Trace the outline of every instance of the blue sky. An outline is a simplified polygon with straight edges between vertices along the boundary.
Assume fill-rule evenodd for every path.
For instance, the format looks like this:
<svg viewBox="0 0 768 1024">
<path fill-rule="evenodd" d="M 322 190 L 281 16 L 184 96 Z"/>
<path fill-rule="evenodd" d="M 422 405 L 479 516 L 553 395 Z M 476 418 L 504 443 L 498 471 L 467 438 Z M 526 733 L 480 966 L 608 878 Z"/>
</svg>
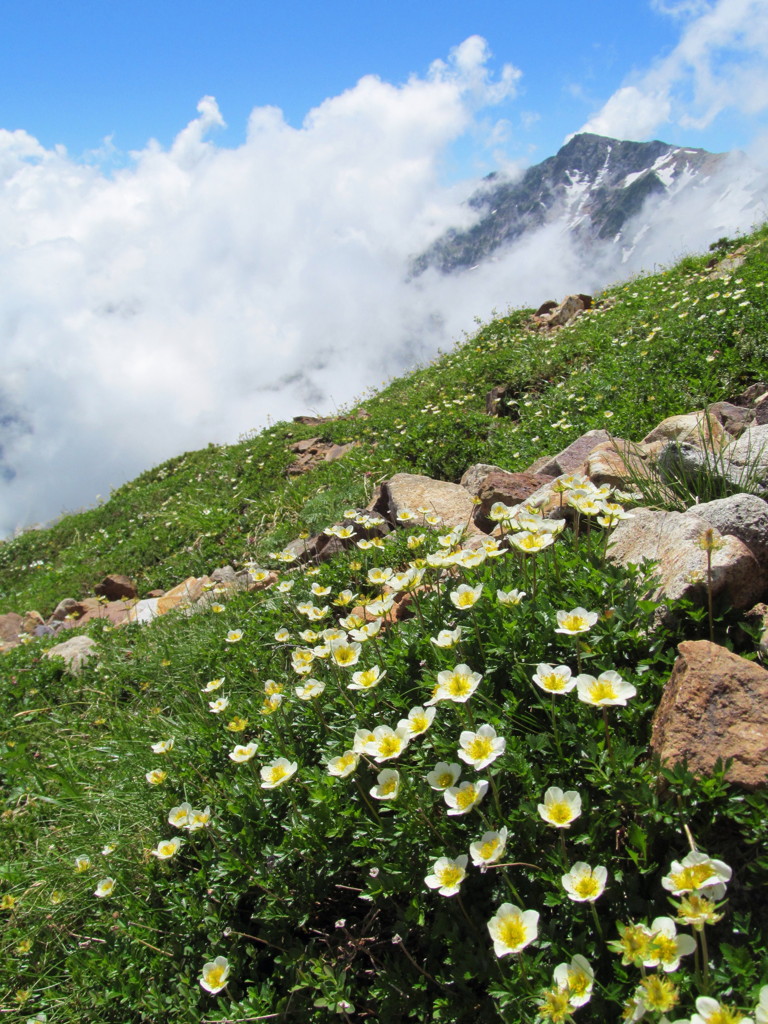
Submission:
<svg viewBox="0 0 768 1024">
<path fill-rule="evenodd" d="M 439 0 L 324 0 L 267 4 L 258 0 L 0 0 L 0 535 L 82 505 L 179 451 L 232 441 L 272 419 L 330 411 L 451 345 L 496 311 L 601 287 L 752 226 L 768 209 L 752 201 L 768 160 L 768 0 Z M 585 257 L 553 226 L 466 275 L 409 277 L 410 261 L 449 228 L 469 228 L 474 214 L 465 201 L 480 176 L 497 169 L 512 174 L 555 153 L 568 135 L 580 130 L 641 141 L 653 138 L 717 151 L 746 148 L 758 164 L 749 181 L 714 178 L 672 217 L 644 209 L 631 264 Z"/>
<path fill-rule="evenodd" d="M 486 112 L 484 121 L 502 122 L 492 149 L 482 143 L 482 126 L 446 152 L 444 172 L 448 178 L 489 170 L 499 155 L 513 162 L 536 162 L 556 151 L 566 135 L 585 125 L 622 86 L 645 79 L 678 48 L 687 31 L 717 6 L 741 7 L 742 29 L 754 26 L 755 14 L 768 19 L 766 4 L 734 0 L 725 5 L 703 0 L 604 0 L 520 2 L 516 0 L 324 0 L 280 3 L 242 0 L 129 0 L 25 0 L 24 4 L 1 2 L 0 128 L 26 130 L 48 148 L 61 143 L 73 157 L 84 156 L 110 137 L 117 152 L 110 157 L 119 164 L 154 137 L 165 147 L 194 114 L 197 102 L 206 94 L 215 97 L 228 128 L 217 131 L 217 144 L 234 147 L 243 141 L 249 112 L 256 106 L 279 106 L 289 124 L 299 128 L 308 111 L 372 74 L 398 86 L 414 75 L 425 76 L 431 64 L 472 35 L 482 35 L 490 48 L 489 70 L 497 72 L 507 62 L 520 72 L 516 93 Z M 680 115 L 648 129 L 638 122 L 638 135 L 717 150 L 748 146 L 764 121 L 764 110 L 740 110 L 733 105 L 701 126 L 680 122 Z M 720 51 L 710 46 L 709 76 L 735 58 L 742 65 L 756 58 L 739 34 Z M 679 105 L 700 118 L 692 75 L 681 68 L 675 88 Z"/>
</svg>

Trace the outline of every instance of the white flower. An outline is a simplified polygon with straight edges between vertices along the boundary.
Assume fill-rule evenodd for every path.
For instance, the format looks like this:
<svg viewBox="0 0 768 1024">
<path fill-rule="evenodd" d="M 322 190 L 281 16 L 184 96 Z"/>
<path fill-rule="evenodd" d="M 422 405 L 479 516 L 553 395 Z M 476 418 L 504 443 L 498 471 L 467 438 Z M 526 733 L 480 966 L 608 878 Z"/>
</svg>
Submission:
<svg viewBox="0 0 768 1024">
<path fill-rule="evenodd" d="M 427 781 L 432 789 L 438 791 L 444 791 L 455 785 L 459 778 L 462 770 L 460 765 L 456 763 L 449 764 L 445 762 L 439 762 L 433 770 L 427 774 Z"/>
<path fill-rule="evenodd" d="M 335 664 L 341 667 L 352 667 L 358 663 L 361 651 L 361 644 L 356 642 L 351 643 L 344 641 L 335 640 L 330 643 L 330 649 L 331 657 Z"/>
<path fill-rule="evenodd" d="M 606 868 L 601 866 L 592 867 L 584 862 L 576 862 L 567 874 L 563 875 L 561 880 L 564 888 L 570 899 L 576 902 L 595 902 L 603 892 L 607 881 L 608 873 Z"/>
<path fill-rule="evenodd" d="M 288 629 L 282 626 L 274 635 L 274 639 L 278 642 L 284 643 L 291 639 L 291 635 Z"/>
<path fill-rule="evenodd" d="M 160 859 L 168 859 L 176 855 L 178 851 L 183 844 L 184 840 L 179 837 L 174 837 L 173 839 L 160 842 L 156 848 L 151 851 L 152 855 Z"/>
<path fill-rule="evenodd" d="M 392 800 L 396 798 L 399 792 L 400 784 L 400 774 L 395 770 L 385 769 L 377 774 L 377 785 L 370 789 L 370 795 L 376 799 L 383 800 Z"/>
<path fill-rule="evenodd" d="M 558 611 L 556 614 L 558 625 L 555 632 L 573 635 L 588 631 L 597 621 L 598 617 L 598 613 L 588 611 L 582 607 L 578 607 L 569 612 L 565 611 Z"/>
<path fill-rule="evenodd" d="M 398 757 L 406 749 L 411 737 L 409 730 L 398 726 L 397 730 L 384 725 L 376 727 L 373 731 L 373 739 L 367 747 L 366 752 L 374 756 L 375 760 L 380 763 L 386 760 Z"/>
<path fill-rule="evenodd" d="M 458 609 L 463 611 L 473 607 L 481 597 L 482 591 L 482 584 L 472 587 L 462 583 L 457 589 L 450 594 L 450 598 L 454 606 Z"/>
<path fill-rule="evenodd" d="M 548 664 L 542 663 L 537 666 L 537 672 L 532 677 L 534 683 L 546 692 L 553 694 L 563 694 L 571 691 L 576 685 L 576 680 L 571 678 L 571 669 L 565 665 L 561 665 L 554 667 Z"/>
<path fill-rule="evenodd" d="M 209 708 L 211 713 L 218 714 L 225 710 L 229 704 L 229 697 L 222 697 L 209 702 Z"/>
<path fill-rule="evenodd" d="M 559 828 L 569 828 L 571 824 L 581 813 L 581 798 L 576 791 L 563 792 L 559 787 L 550 787 L 544 794 L 544 803 L 538 805 L 538 811 L 543 820 Z"/>
<path fill-rule="evenodd" d="M 359 754 L 352 750 L 346 750 L 344 754 L 333 758 L 328 762 L 327 769 L 329 774 L 340 778 L 344 778 L 354 772 L 359 762 Z"/>
<path fill-rule="evenodd" d="M 498 832 L 488 831 L 484 833 L 480 840 L 470 844 L 470 853 L 473 865 L 483 868 L 500 860 L 505 850 L 508 833 L 507 827 L 502 827 Z"/>
<path fill-rule="evenodd" d="M 225 677 L 221 677 L 209 681 L 206 686 L 202 688 L 202 692 L 205 693 L 212 692 L 221 687 L 225 681 Z"/>
<path fill-rule="evenodd" d="M 100 898 L 104 898 L 110 896 L 112 893 L 116 883 L 115 878 L 107 877 L 100 880 L 97 885 L 94 895 Z"/>
<path fill-rule="evenodd" d="M 503 605 L 514 606 L 520 604 L 522 600 L 526 595 L 526 592 L 515 589 L 507 591 L 497 589 L 496 594 L 498 602 Z"/>
<path fill-rule="evenodd" d="M 242 629 L 229 630 L 225 637 L 225 642 L 230 643 L 236 643 L 240 641 L 243 637 L 244 634 Z"/>
<path fill-rule="evenodd" d="M 207 963 L 203 966 L 200 982 L 201 987 L 210 993 L 215 994 L 223 990 L 227 986 L 230 967 L 227 959 L 222 956 L 217 956 L 214 961 Z"/>
<path fill-rule="evenodd" d="M 539 533 L 526 530 L 514 534 L 510 536 L 510 543 L 523 553 L 528 554 L 535 554 L 549 546 L 554 542 L 554 537 L 552 533 L 545 532 Z"/>
<path fill-rule="evenodd" d="M 481 801 L 488 790 L 489 784 L 486 780 L 479 780 L 475 782 L 463 782 L 458 787 L 454 786 L 450 787 L 444 791 L 444 799 L 449 808 L 448 816 L 459 816 L 467 813 Z"/>
<path fill-rule="evenodd" d="M 539 913 L 531 910 L 525 911 L 514 905 L 505 902 L 499 908 L 496 914 L 488 923 L 489 932 L 493 941 L 495 954 L 499 957 L 519 952 L 537 938 Z"/>
<path fill-rule="evenodd" d="M 658 917 L 651 923 L 651 931 L 653 936 L 648 947 L 648 956 L 643 962 L 643 966 L 647 968 L 661 966 L 665 972 L 676 971 L 679 967 L 681 958 L 694 952 L 696 948 L 696 942 L 691 935 L 684 934 L 678 935 L 675 921 L 669 917 Z"/>
<path fill-rule="evenodd" d="M 210 806 L 206 806 L 203 810 L 193 809 L 189 809 L 187 821 L 185 826 L 188 831 L 195 831 L 207 827 L 210 822 L 211 816 Z"/>
<path fill-rule="evenodd" d="M 367 690 L 375 688 L 383 679 L 387 674 L 386 670 L 382 671 L 378 666 L 372 666 L 371 668 L 353 673 L 352 678 L 352 683 L 348 684 L 347 688 L 354 690 Z"/>
<path fill-rule="evenodd" d="M 433 722 L 436 712 L 435 707 L 424 708 L 419 706 L 410 709 L 407 719 L 401 719 L 398 723 L 398 729 L 405 729 L 411 738 L 425 733 Z"/>
<path fill-rule="evenodd" d="M 713 998 L 706 996 L 696 998 L 696 1011 L 690 1019 L 690 1024 L 753 1024 L 752 1018 L 741 1015 L 739 1011 L 725 1005 Z"/>
<path fill-rule="evenodd" d="M 705 894 L 715 900 L 721 899 L 725 891 L 725 884 L 730 880 L 732 873 L 731 868 L 722 861 L 713 859 L 700 851 L 692 851 L 680 862 L 674 861 L 668 874 L 661 879 L 662 886 L 674 895 L 680 895 L 705 889 L 711 890 Z"/>
<path fill-rule="evenodd" d="M 249 761 L 255 756 L 257 749 L 257 744 L 254 740 L 246 745 L 236 745 L 234 749 L 228 755 L 230 759 L 237 763 L 244 763 Z"/>
<path fill-rule="evenodd" d="M 437 677 L 437 685 L 431 698 L 425 704 L 432 705 L 444 700 L 448 700 L 460 703 L 466 703 L 474 692 L 482 679 L 482 674 L 473 671 L 468 665 L 460 664 L 453 669 L 440 672 Z"/>
<path fill-rule="evenodd" d="M 558 987 L 567 991 L 570 1007 L 577 1008 L 584 1005 L 590 1000 L 594 981 L 594 973 L 588 961 L 581 954 L 576 954 L 571 960 L 570 964 L 562 963 L 556 966 L 553 973 L 554 982 Z"/>
<path fill-rule="evenodd" d="M 297 770 L 297 762 L 289 762 L 286 758 L 282 757 L 274 760 L 260 769 L 260 774 L 262 779 L 261 788 L 269 789 L 273 789 L 278 787 L 287 781 L 294 775 Z"/>
<path fill-rule="evenodd" d="M 636 694 L 636 688 L 622 679 L 615 671 L 610 670 L 600 674 L 597 678 L 587 674 L 580 674 L 575 680 L 579 700 L 600 707 L 617 705 L 625 706 L 628 700 Z"/>
<path fill-rule="evenodd" d="M 464 731 L 460 734 L 460 749 L 458 753 L 459 758 L 477 770 L 482 770 L 504 753 L 507 741 L 502 737 L 497 737 L 495 728 L 490 725 L 481 725 L 476 732 Z"/>
<path fill-rule="evenodd" d="M 759 1001 L 755 1009 L 755 1020 L 756 1024 L 768 1024 L 768 985 L 764 985 L 760 990 L 759 995 Z"/>
<path fill-rule="evenodd" d="M 318 698 L 324 692 L 326 684 L 322 681 L 312 678 L 307 680 L 305 684 L 295 687 L 295 694 L 302 700 L 307 701 Z"/>
<path fill-rule="evenodd" d="M 187 826 L 192 808 L 190 804 L 186 802 L 171 809 L 168 816 L 168 823 L 178 828 L 183 828 Z"/>
<path fill-rule="evenodd" d="M 163 740 L 151 745 L 152 752 L 156 754 L 164 754 L 170 752 L 174 746 L 174 738 L 170 738 L 166 740 Z"/>
<path fill-rule="evenodd" d="M 439 632 L 436 638 L 431 638 L 431 642 L 436 646 L 447 649 L 454 647 L 459 643 L 461 637 L 462 627 L 459 625 L 453 630 L 444 629 Z"/>
<path fill-rule="evenodd" d="M 454 859 L 442 857 L 435 861 L 431 874 L 425 877 L 425 883 L 430 888 L 438 890 L 439 894 L 446 896 L 458 894 L 460 886 L 466 875 L 467 855 L 461 855 Z"/>
</svg>

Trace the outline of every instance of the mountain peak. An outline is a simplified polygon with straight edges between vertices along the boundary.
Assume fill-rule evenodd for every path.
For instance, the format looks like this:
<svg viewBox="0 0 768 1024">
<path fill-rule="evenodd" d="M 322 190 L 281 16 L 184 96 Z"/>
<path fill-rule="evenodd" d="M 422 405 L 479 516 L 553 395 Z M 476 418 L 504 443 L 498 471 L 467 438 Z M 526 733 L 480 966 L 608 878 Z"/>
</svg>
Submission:
<svg viewBox="0 0 768 1024">
<path fill-rule="evenodd" d="M 670 194 L 707 179 L 725 157 L 702 149 L 676 147 L 658 140 L 643 142 L 619 140 L 590 133 L 579 133 L 570 137 L 555 155 L 527 169 L 521 178 L 513 180 L 498 174 L 488 176 L 466 202 L 480 214 L 478 221 L 466 231 L 450 230 L 414 261 L 413 272 L 418 275 L 431 266 L 445 273 L 463 270 L 490 258 L 526 234 L 551 223 L 561 220 L 564 231 L 575 236 L 583 247 L 601 243 L 623 244 L 623 226 L 641 211 L 649 197 Z"/>
</svg>

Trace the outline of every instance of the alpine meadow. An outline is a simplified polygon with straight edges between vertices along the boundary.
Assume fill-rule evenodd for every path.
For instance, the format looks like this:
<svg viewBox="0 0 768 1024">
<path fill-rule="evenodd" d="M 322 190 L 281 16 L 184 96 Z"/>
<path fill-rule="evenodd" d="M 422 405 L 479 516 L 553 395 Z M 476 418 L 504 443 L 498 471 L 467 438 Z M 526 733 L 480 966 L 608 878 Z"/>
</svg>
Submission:
<svg viewBox="0 0 768 1024">
<path fill-rule="evenodd" d="M 543 329 L 528 309 L 509 309 L 448 351 L 329 417 L 279 422 L 234 444 L 183 453 L 115 490 L 102 504 L 0 543 L 0 775 L 0 1007 L 8 1020 L 39 1024 L 123 1024 L 327 1021 L 439 1024 L 636 1021 L 673 1024 L 768 1023 L 768 749 L 762 727 L 762 783 L 745 782 L 736 756 L 697 767 L 708 717 L 691 723 L 687 757 L 663 755 L 656 740 L 660 707 L 683 653 L 706 649 L 764 675 L 766 580 L 754 571 L 729 591 L 717 561 L 736 540 L 704 523 L 692 546 L 703 567 L 673 594 L 656 559 L 618 557 L 620 534 L 660 514 L 687 516 L 695 506 L 768 491 L 761 449 L 735 475 L 723 402 L 762 423 L 767 406 L 736 399 L 768 393 L 768 228 L 763 227 L 657 272 L 612 285 L 562 328 Z M 471 467 L 540 475 L 548 497 L 484 504 L 482 489 L 454 487 L 469 513 L 455 522 L 429 497 L 386 505 L 398 486 L 457 485 Z M 613 478 L 545 465 L 589 431 L 623 462 Z M 699 434 L 673 447 L 681 462 L 651 470 L 647 435 L 666 419 L 698 413 Z M 75 636 L 86 639 L 75 662 L 49 652 Z M 114 597 L 105 582 L 118 573 L 136 590 Z M 699 452 L 696 472 L 683 458 Z"/>
</svg>

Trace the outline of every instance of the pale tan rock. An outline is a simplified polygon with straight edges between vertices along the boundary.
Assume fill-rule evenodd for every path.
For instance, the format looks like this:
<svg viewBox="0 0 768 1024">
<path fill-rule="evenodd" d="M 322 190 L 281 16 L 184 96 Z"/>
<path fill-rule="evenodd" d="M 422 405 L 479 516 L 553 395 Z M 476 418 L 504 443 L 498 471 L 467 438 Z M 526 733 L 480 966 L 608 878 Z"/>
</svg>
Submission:
<svg viewBox="0 0 768 1024">
<path fill-rule="evenodd" d="M 691 444 L 701 448 L 719 449 L 725 441 L 730 439 L 717 417 L 702 410 L 694 413 L 674 416 L 666 418 L 641 440 L 645 444 L 661 440 L 666 441 L 674 441 Z"/>
<path fill-rule="evenodd" d="M 598 486 L 606 484 L 616 488 L 627 489 L 633 482 L 643 478 L 650 478 L 655 475 L 643 457 L 643 449 L 639 446 L 618 437 L 597 446 L 587 457 L 583 472 Z"/>
<path fill-rule="evenodd" d="M 765 588 L 766 580 L 752 552 L 734 536 L 723 537 L 706 522 L 693 514 L 650 510 L 646 508 L 634 508 L 631 519 L 622 520 L 615 529 L 608 544 L 608 559 L 623 565 L 639 564 L 648 559 L 658 563 L 654 571 L 659 580 L 653 594 L 655 600 L 686 598 L 700 604 L 706 601 L 707 555 L 701 544 L 703 535 L 710 528 L 719 548 L 712 553 L 712 592 L 714 597 L 723 596 L 735 609 L 748 608 L 760 598 Z"/>
<path fill-rule="evenodd" d="M 715 644 L 703 640 L 682 642 L 678 647 L 679 655 L 652 722 L 651 748 L 665 764 L 672 766 L 685 761 L 690 771 L 698 777 L 711 775 L 717 760 L 734 759 L 726 775 L 730 781 L 751 790 L 764 788 L 768 782 L 768 671 Z"/>
<path fill-rule="evenodd" d="M 394 524 L 397 523 L 396 515 L 399 510 L 408 509 L 415 512 L 418 508 L 426 508 L 440 516 L 446 528 L 462 525 L 468 526 L 469 532 L 476 532 L 477 528 L 471 520 L 475 507 L 468 491 L 460 485 L 444 481 L 438 481 L 423 475 L 400 473 L 382 484 L 380 497 L 374 509 Z"/>
<path fill-rule="evenodd" d="M 44 625 L 45 621 L 42 615 L 36 610 L 25 612 L 21 626 L 21 632 L 32 634 L 38 626 Z"/>
<path fill-rule="evenodd" d="M 180 607 L 189 607 L 198 601 L 203 593 L 203 578 L 189 577 L 157 599 L 157 615 L 165 615 L 170 611 Z"/>
<path fill-rule="evenodd" d="M 91 657 L 97 653 L 97 645 L 95 640 L 85 635 L 77 635 L 49 649 L 44 656 L 48 658 L 60 657 L 64 659 L 67 671 L 74 676 L 80 676 L 83 667 Z"/>
<path fill-rule="evenodd" d="M 23 631 L 22 627 L 23 617 L 17 613 L 13 612 L 8 612 L 0 615 L 0 648 L 4 649 L 14 646 L 18 643 L 19 635 Z"/>
</svg>

